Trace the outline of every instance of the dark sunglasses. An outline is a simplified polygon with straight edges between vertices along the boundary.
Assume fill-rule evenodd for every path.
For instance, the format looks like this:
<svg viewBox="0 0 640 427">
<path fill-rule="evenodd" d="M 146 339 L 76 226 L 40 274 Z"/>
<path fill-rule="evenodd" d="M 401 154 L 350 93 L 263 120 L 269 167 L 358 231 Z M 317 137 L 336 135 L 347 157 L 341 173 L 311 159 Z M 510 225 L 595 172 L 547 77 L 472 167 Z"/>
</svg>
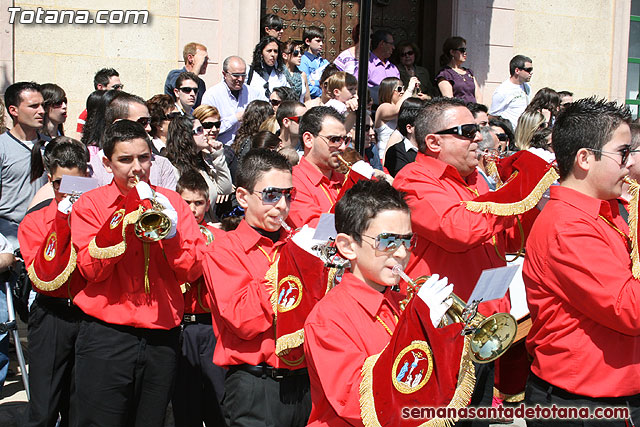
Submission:
<svg viewBox="0 0 640 427">
<path fill-rule="evenodd" d="M 269 102 L 270 102 L 272 106 L 277 106 L 283 101 L 275 99 L 270 99 Z"/>
<path fill-rule="evenodd" d="M 267 187 L 260 191 L 254 191 L 253 193 L 261 193 L 262 203 L 265 204 L 274 205 L 278 203 L 281 199 L 284 196 L 287 203 L 295 200 L 296 193 L 296 189 L 293 187 L 287 188 Z"/>
<path fill-rule="evenodd" d="M 461 47 L 459 48 L 453 49 L 458 51 L 463 54 L 467 52 L 467 48 L 465 47 Z"/>
<path fill-rule="evenodd" d="M 404 86 L 397 86 L 396 88 L 395 86 L 395 91 L 401 93 L 402 91 L 403 93 L 405 89 Z"/>
<path fill-rule="evenodd" d="M 479 126 L 476 123 L 470 124 L 459 125 L 451 128 L 436 132 L 433 134 L 450 134 L 457 135 L 461 136 L 465 138 L 471 139 L 475 138 L 476 133 L 479 132 Z"/>
<path fill-rule="evenodd" d="M 179 90 L 184 93 L 187 94 L 192 93 L 190 92 L 197 93 L 198 88 L 196 87 L 180 87 Z"/>
<path fill-rule="evenodd" d="M 202 122 L 202 127 L 207 130 L 211 129 L 214 127 L 219 129 L 221 125 L 221 121 L 219 119 L 218 121 L 210 122 Z"/>
<path fill-rule="evenodd" d="M 401 56 L 409 56 L 414 55 L 414 51 L 406 51 L 402 53 L 401 52 Z"/>
<path fill-rule="evenodd" d="M 364 235 L 361 236 L 374 239 L 373 248 L 379 251 L 386 252 L 392 252 L 398 249 L 400 245 L 404 245 L 406 249 L 410 251 L 415 247 L 416 241 L 416 235 L 413 233 L 402 235 L 394 233 L 390 233 L 384 232 L 375 237 Z"/>
<path fill-rule="evenodd" d="M 318 136 L 324 138 L 327 143 L 338 147 L 342 145 L 343 144 L 348 145 L 352 142 L 352 138 L 349 136 L 329 136 L 319 135 Z"/>
<path fill-rule="evenodd" d="M 295 57 L 299 56 L 300 54 L 301 56 L 301 51 L 297 49 L 295 50 L 294 50 L 288 53 L 291 55 Z"/>
<path fill-rule="evenodd" d="M 505 133 L 496 133 L 496 135 L 499 140 L 500 141 L 505 142 L 503 141 L 508 141 L 509 139 L 508 135 Z"/>
<path fill-rule="evenodd" d="M 198 127 L 192 130 L 193 135 L 202 135 L 204 131 L 203 128 L 203 126 L 198 126 Z"/>
<path fill-rule="evenodd" d="M 621 161 L 620 165 L 623 166 L 626 164 L 629 157 L 631 153 L 636 152 L 636 150 L 634 150 L 629 146 L 625 146 L 621 148 L 620 149 L 620 150 L 616 152 L 612 152 L 606 151 L 599 149 L 594 149 L 588 148 L 589 151 L 596 152 L 606 155 L 607 154 L 616 155 L 620 155 L 621 157 Z"/>
<path fill-rule="evenodd" d="M 291 121 L 298 123 L 299 123 L 300 120 L 302 116 L 292 116 L 288 117 L 285 117 Z"/>
<path fill-rule="evenodd" d="M 124 88 L 124 84 L 116 84 L 114 85 L 113 85 L 111 89 L 114 90 L 122 90 Z"/>
<path fill-rule="evenodd" d="M 246 78 L 246 73 L 230 73 L 226 71 L 223 72 L 229 75 L 230 75 L 235 78 Z"/>
<path fill-rule="evenodd" d="M 165 116 L 165 120 L 172 120 L 176 117 L 180 116 L 181 114 L 178 112 L 172 112 L 166 115 Z"/>
<path fill-rule="evenodd" d="M 525 68 L 522 68 L 520 69 L 529 73 L 531 73 L 533 71 L 533 67 L 529 67 Z"/>
<path fill-rule="evenodd" d="M 146 127 L 150 124 L 151 120 L 151 118 L 149 117 L 141 117 L 137 119 L 136 122 L 140 124 L 144 127 Z"/>
<path fill-rule="evenodd" d="M 60 186 L 61 184 L 62 178 L 58 178 L 58 179 L 51 181 L 53 187 L 55 191 L 59 191 Z"/>
<path fill-rule="evenodd" d="M 63 99 L 50 105 L 54 108 L 58 108 L 62 107 L 62 104 L 67 104 L 67 98 L 63 98 Z"/>
</svg>

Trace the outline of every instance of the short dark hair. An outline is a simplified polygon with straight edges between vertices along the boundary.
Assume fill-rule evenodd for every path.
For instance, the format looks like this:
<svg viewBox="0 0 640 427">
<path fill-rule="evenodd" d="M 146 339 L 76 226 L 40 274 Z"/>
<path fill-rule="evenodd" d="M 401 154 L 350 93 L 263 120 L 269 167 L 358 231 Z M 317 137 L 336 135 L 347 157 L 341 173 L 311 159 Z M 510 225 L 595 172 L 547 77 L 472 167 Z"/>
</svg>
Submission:
<svg viewBox="0 0 640 427">
<path fill-rule="evenodd" d="M 149 112 L 151 119 L 150 125 L 152 129 L 150 133 L 152 137 L 158 137 L 158 133 L 167 117 L 167 111 L 174 109 L 174 101 L 171 96 L 164 94 L 157 94 L 145 102 Z"/>
<path fill-rule="evenodd" d="M 510 60 L 509 64 L 510 74 L 511 76 L 515 75 L 515 72 L 516 68 L 523 69 L 525 65 L 526 62 L 532 63 L 533 61 L 529 57 L 522 55 L 516 55 Z"/>
<path fill-rule="evenodd" d="M 186 190 L 199 193 L 207 200 L 209 199 L 209 188 L 207 183 L 205 179 L 200 172 L 194 169 L 190 169 L 183 172 L 178 180 L 176 188 L 176 192 L 180 194 Z"/>
<path fill-rule="evenodd" d="M 425 101 L 424 105 L 415 120 L 415 133 L 419 151 L 426 154 L 426 144 L 425 139 L 427 135 L 442 130 L 446 112 L 452 108 L 461 107 L 466 107 L 466 105 L 462 100 L 455 98 L 438 97 Z"/>
<path fill-rule="evenodd" d="M 102 148 L 105 156 L 110 160 L 117 142 L 130 141 L 136 139 L 142 139 L 147 142 L 151 151 L 149 138 L 143 126 L 136 122 L 124 119 L 117 121 L 106 128 L 103 140 Z"/>
<path fill-rule="evenodd" d="M 558 116 L 554 125 L 552 135 L 552 146 L 558 163 L 560 179 L 566 178 L 573 169 L 576 156 L 578 151 L 583 148 L 599 150 L 610 140 L 614 131 L 622 124 L 631 122 L 631 114 L 628 107 L 594 97 L 584 98 L 569 104 Z M 594 152 L 595 159 L 600 161 L 601 153 Z"/>
<path fill-rule="evenodd" d="M 102 85 L 106 87 L 109 84 L 110 78 L 115 76 L 119 77 L 119 73 L 113 68 L 104 68 L 95 73 L 94 80 L 94 89 L 98 90 L 98 84 Z"/>
<path fill-rule="evenodd" d="M 146 108 L 146 103 L 141 97 L 122 91 L 115 91 L 111 100 L 106 107 L 105 116 L 105 121 L 107 125 L 111 124 L 118 119 L 126 119 L 129 114 L 129 105 L 133 103 L 144 105 Z"/>
<path fill-rule="evenodd" d="M 303 41 L 306 45 L 307 40 L 311 40 L 317 37 L 318 38 L 324 39 L 325 36 L 324 31 L 321 27 L 316 26 L 312 25 L 313 26 L 306 27 L 303 31 Z"/>
<path fill-rule="evenodd" d="M 282 101 L 276 113 L 276 119 L 281 129 L 283 125 L 283 119 L 287 117 L 291 117 L 295 115 L 296 110 L 301 107 L 306 107 L 301 102 L 293 100 Z"/>
<path fill-rule="evenodd" d="M 181 73 L 180 73 L 175 83 L 174 88 L 178 89 L 180 88 L 182 83 L 187 80 L 191 80 L 198 84 L 199 79 L 197 75 L 195 73 L 186 71 Z"/>
<path fill-rule="evenodd" d="M 260 27 L 261 31 L 261 36 L 266 36 L 265 27 L 278 31 L 284 28 L 284 23 L 281 17 L 277 15 L 273 14 L 267 14 L 262 18 Z"/>
<path fill-rule="evenodd" d="M 280 140 L 278 136 L 273 133 L 269 131 L 265 130 L 266 131 L 261 131 L 255 134 L 251 137 L 251 148 L 263 148 L 272 150 L 276 150 L 280 144 Z"/>
<path fill-rule="evenodd" d="M 499 116 L 492 116 L 489 120 L 489 126 L 500 127 L 507 136 L 509 141 L 508 142 L 508 150 L 512 151 L 515 150 L 515 137 L 512 125 L 510 121 Z"/>
<path fill-rule="evenodd" d="M 267 172 L 273 169 L 279 170 L 291 173 L 292 169 L 290 164 L 284 156 L 276 151 L 261 148 L 249 150 L 242 160 L 236 179 L 237 187 L 241 187 L 251 192 L 255 189 L 255 185 L 260 178 Z"/>
<path fill-rule="evenodd" d="M 41 92 L 41 86 L 35 82 L 31 81 L 32 82 L 18 82 L 11 85 L 6 89 L 4 96 L 4 102 L 7 109 L 11 106 L 16 106 L 17 108 L 22 101 L 22 92 L 27 91 L 32 91 Z"/>
<path fill-rule="evenodd" d="M 370 48 L 372 51 L 376 49 L 382 41 L 386 41 L 387 36 L 392 36 L 392 33 L 386 30 L 380 29 L 372 33 L 370 37 L 371 41 Z"/>
<path fill-rule="evenodd" d="M 549 149 L 547 139 L 552 133 L 552 129 L 548 128 L 542 128 L 535 131 L 532 136 L 530 142 L 530 147 L 535 148 L 539 148 L 547 150 Z"/>
<path fill-rule="evenodd" d="M 405 198 L 405 194 L 392 187 L 386 180 L 361 180 L 345 193 L 335 206 L 335 227 L 337 232 L 349 235 L 358 243 L 362 243 L 362 235 L 367 229 L 372 220 L 381 212 L 385 210 L 399 210 L 410 214 L 410 210 Z"/>
<path fill-rule="evenodd" d="M 478 113 L 481 112 L 488 113 L 488 109 L 486 105 L 478 103 L 472 102 L 468 102 L 466 105 L 471 112 L 475 119 L 476 118 Z"/>
<path fill-rule="evenodd" d="M 300 127 L 299 134 L 302 135 L 309 131 L 312 135 L 316 136 L 320 133 L 326 117 L 332 117 L 344 124 L 345 120 L 345 117 L 333 108 L 324 106 L 318 106 L 310 109 L 303 115 L 300 121 Z"/>
<path fill-rule="evenodd" d="M 300 99 L 292 88 L 284 86 L 278 86 L 280 87 L 275 87 L 272 92 L 276 94 L 281 100 L 281 101 L 294 100 Z"/>
<path fill-rule="evenodd" d="M 558 94 L 561 98 L 567 96 L 573 96 L 573 93 L 569 91 L 563 90 L 564 91 L 559 91 L 557 92 Z"/>
<path fill-rule="evenodd" d="M 54 174 L 57 168 L 61 167 L 69 169 L 76 168 L 82 172 L 86 173 L 89 160 L 89 152 L 85 145 L 75 139 L 64 136 L 60 136 L 53 139 L 46 145 L 43 156 L 45 168 L 50 174 Z"/>
<path fill-rule="evenodd" d="M 400 108 L 398 116 L 397 127 L 398 131 L 405 137 L 407 137 L 407 133 L 406 126 L 409 125 L 415 126 L 415 120 L 424 104 L 424 101 L 419 98 L 415 97 L 410 97 L 403 102 Z"/>
</svg>

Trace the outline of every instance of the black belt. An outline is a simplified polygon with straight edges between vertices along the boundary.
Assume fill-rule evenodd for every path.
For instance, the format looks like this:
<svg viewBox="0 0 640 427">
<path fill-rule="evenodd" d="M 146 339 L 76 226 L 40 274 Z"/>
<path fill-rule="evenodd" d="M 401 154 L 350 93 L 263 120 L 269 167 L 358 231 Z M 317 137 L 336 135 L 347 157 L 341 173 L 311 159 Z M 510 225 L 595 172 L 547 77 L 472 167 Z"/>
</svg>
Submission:
<svg viewBox="0 0 640 427">
<path fill-rule="evenodd" d="M 183 324 L 192 324 L 194 323 L 212 325 L 212 317 L 210 313 L 186 314 L 183 315 Z"/>
<path fill-rule="evenodd" d="M 284 369 L 277 369 L 268 365 L 264 364 L 257 365 L 257 366 L 245 364 L 241 364 L 239 365 L 233 365 L 229 367 L 229 371 L 232 372 L 239 370 L 247 372 L 257 377 L 266 378 L 271 378 L 277 380 L 281 380 L 285 378 L 295 376 L 308 375 L 308 372 L 306 368 L 294 370 Z"/>
<path fill-rule="evenodd" d="M 72 300 L 68 298 L 64 298 L 54 297 L 48 295 L 37 293 L 35 300 L 39 303 L 44 305 L 48 305 L 63 306 L 71 307 L 73 304 Z"/>
<path fill-rule="evenodd" d="M 639 395 L 618 397 L 592 397 L 575 394 L 553 385 L 531 373 L 528 381 L 532 382 L 549 394 L 551 394 L 567 400 L 590 400 L 594 402 L 599 402 L 615 406 L 617 405 L 622 406 L 626 406 L 627 402 L 631 400 L 636 401 Z"/>
</svg>

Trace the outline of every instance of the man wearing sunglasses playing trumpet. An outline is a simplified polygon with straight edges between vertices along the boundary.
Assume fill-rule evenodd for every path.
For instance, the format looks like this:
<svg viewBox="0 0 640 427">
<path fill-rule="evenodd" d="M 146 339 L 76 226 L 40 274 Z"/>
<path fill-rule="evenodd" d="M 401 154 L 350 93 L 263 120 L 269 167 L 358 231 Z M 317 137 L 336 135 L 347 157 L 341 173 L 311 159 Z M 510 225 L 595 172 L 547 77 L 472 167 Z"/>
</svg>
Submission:
<svg viewBox="0 0 640 427">
<path fill-rule="evenodd" d="M 228 369 L 225 384 L 224 413 L 228 425 L 305 426 L 310 412 L 309 379 L 305 369 L 289 370 L 275 354 L 274 310 L 270 298 L 273 291 L 268 281 L 278 261 L 281 250 L 289 234 L 282 230 L 282 222 L 287 217 L 291 203 L 296 198 L 296 191 L 292 184 L 291 167 L 286 158 L 277 152 L 264 149 L 254 149 L 247 153 L 238 171 L 236 197 L 239 204 L 245 211 L 245 216 L 236 229 L 217 239 L 211 251 L 206 254 L 203 267 L 206 286 L 212 298 L 211 311 L 219 332 L 213 359 L 214 364 Z"/>
</svg>

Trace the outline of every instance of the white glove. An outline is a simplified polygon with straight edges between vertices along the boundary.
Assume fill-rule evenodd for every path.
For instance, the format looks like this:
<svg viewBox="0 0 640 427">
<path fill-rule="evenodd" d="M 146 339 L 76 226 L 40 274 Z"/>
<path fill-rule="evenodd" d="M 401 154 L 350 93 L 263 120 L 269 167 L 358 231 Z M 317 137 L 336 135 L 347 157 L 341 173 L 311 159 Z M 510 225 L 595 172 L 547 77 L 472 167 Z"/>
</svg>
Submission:
<svg viewBox="0 0 640 427">
<path fill-rule="evenodd" d="M 178 216 L 177 212 L 170 202 L 166 196 L 160 193 L 156 192 L 155 197 L 155 201 L 163 206 L 165 208 L 161 211 L 169 218 L 171 222 L 171 228 L 169 234 L 164 239 L 171 239 L 176 235 L 177 229 L 178 220 Z"/>
<path fill-rule="evenodd" d="M 426 303 L 430 310 L 430 316 L 433 326 L 437 328 L 442 318 L 451 306 L 453 301 L 449 297 L 453 291 L 454 284 L 447 284 L 449 278 L 445 277 L 440 279 L 438 274 L 434 274 L 424 283 L 418 293 L 418 296 Z"/>
<path fill-rule="evenodd" d="M 141 181 L 137 184 L 136 185 L 136 189 L 141 200 L 150 199 L 154 198 L 153 197 L 153 191 L 149 185 L 149 184 L 143 181 Z"/>
<path fill-rule="evenodd" d="M 68 214 L 71 212 L 72 208 L 72 203 L 69 195 L 66 195 L 58 204 L 58 211 L 64 214 Z"/>
</svg>

